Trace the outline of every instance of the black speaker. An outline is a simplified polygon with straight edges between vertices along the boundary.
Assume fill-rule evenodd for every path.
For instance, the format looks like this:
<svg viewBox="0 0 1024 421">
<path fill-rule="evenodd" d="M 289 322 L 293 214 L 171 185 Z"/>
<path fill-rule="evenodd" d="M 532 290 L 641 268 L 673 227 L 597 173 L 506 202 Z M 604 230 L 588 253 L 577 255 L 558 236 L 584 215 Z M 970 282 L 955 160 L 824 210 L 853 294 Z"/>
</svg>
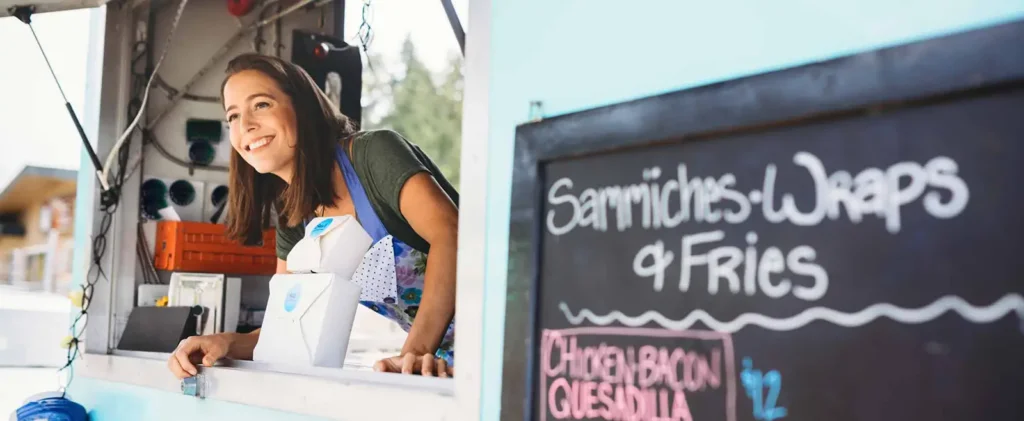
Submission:
<svg viewBox="0 0 1024 421">
<path fill-rule="evenodd" d="M 292 62 L 304 69 L 335 104 L 357 127 L 361 126 L 362 61 L 358 46 L 350 45 L 340 39 L 296 28 L 293 32 L 292 45 Z"/>
</svg>

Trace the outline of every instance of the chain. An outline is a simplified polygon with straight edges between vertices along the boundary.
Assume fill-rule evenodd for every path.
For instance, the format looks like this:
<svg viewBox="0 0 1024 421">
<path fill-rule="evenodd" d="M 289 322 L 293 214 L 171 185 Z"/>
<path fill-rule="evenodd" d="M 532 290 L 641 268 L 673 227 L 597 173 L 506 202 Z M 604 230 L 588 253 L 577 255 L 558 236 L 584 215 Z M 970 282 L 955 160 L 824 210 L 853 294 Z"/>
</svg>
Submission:
<svg viewBox="0 0 1024 421">
<path fill-rule="evenodd" d="M 362 21 L 358 29 L 357 34 L 365 54 L 373 38 L 374 34 L 371 24 L 373 13 L 371 2 L 371 0 L 364 0 L 361 13 L 361 17 Z"/>
</svg>

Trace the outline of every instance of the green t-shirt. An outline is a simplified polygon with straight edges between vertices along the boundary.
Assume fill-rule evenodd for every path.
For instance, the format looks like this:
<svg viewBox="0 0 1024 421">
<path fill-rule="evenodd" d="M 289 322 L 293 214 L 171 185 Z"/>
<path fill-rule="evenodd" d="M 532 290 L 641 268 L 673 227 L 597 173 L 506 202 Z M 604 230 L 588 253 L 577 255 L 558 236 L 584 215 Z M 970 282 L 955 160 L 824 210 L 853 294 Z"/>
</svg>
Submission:
<svg viewBox="0 0 1024 421">
<path fill-rule="evenodd" d="M 457 207 L 459 203 L 458 193 L 428 156 L 418 147 L 394 131 L 386 130 L 378 130 L 359 133 L 353 138 L 350 158 L 356 173 L 366 192 L 370 202 L 384 226 L 390 234 L 417 250 L 428 254 L 430 245 L 417 234 L 400 212 L 399 197 L 402 188 L 407 180 L 415 174 L 424 171 L 431 174 Z M 276 230 L 276 251 L 278 258 L 285 260 L 292 247 L 304 237 L 304 226 L 284 227 L 279 224 Z"/>
</svg>

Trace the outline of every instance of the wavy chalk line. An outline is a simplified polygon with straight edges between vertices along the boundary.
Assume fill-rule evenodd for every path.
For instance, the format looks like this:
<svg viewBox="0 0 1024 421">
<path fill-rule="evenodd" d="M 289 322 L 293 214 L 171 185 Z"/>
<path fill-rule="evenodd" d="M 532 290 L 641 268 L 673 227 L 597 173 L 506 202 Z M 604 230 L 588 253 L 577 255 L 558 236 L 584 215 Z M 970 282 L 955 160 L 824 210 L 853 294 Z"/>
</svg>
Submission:
<svg viewBox="0 0 1024 421">
<path fill-rule="evenodd" d="M 639 327 L 653 321 L 667 329 L 674 330 L 687 330 L 699 321 L 712 330 L 719 332 L 734 333 L 748 325 L 756 325 L 773 331 L 787 331 L 799 328 L 815 320 L 822 320 L 846 327 L 857 327 L 868 323 L 880 317 L 886 317 L 899 322 L 912 324 L 928 322 L 951 310 L 960 314 L 963 318 L 975 323 L 988 323 L 999 319 L 1011 312 L 1015 312 L 1024 320 L 1024 297 L 1013 292 L 1004 296 L 989 306 L 975 307 L 958 296 L 945 296 L 924 307 L 913 309 L 904 309 L 888 303 L 874 304 L 860 311 L 850 314 L 823 307 L 814 307 L 788 318 L 772 318 L 761 314 L 745 313 L 728 322 L 721 322 L 702 310 L 695 310 L 680 320 L 672 320 L 653 310 L 636 317 L 627 316 L 617 310 L 603 316 L 597 315 L 588 309 L 581 309 L 577 315 L 573 314 L 566 303 L 562 302 L 558 306 L 571 324 L 578 325 L 587 320 L 599 326 L 608 325 L 616 321 L 630 327 Z"/>
</svg>

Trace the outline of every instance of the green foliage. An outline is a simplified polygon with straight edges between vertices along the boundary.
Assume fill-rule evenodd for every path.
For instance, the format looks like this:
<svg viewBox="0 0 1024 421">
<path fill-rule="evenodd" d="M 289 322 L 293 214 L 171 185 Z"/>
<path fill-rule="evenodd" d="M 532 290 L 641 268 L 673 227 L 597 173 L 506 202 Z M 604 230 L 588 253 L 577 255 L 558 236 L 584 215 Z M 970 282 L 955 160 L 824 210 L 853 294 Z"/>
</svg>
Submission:
<svg viewBox="0 0 1024 421">
<path fill-rule="evenodd" d="M 451 57 L 447 70 L 435 80 L 435 75 L 417 58 L 413 42 L 407 37 L 404 43 L 401 56 L 402 62 L 398 72 L 386 75 L 372 74 L 364 79 L 366 117 L 364 127 L 368 129 L 379 129 L 384 128 L 394 130 L 422 148 L 435 162 L 451 183 L 457 187 L 459 183 L 463 80 L 461 56 Z M 379 57 L 370 56 L 374 72 L 381 72 L 384 67 Z"/>
</svg>

